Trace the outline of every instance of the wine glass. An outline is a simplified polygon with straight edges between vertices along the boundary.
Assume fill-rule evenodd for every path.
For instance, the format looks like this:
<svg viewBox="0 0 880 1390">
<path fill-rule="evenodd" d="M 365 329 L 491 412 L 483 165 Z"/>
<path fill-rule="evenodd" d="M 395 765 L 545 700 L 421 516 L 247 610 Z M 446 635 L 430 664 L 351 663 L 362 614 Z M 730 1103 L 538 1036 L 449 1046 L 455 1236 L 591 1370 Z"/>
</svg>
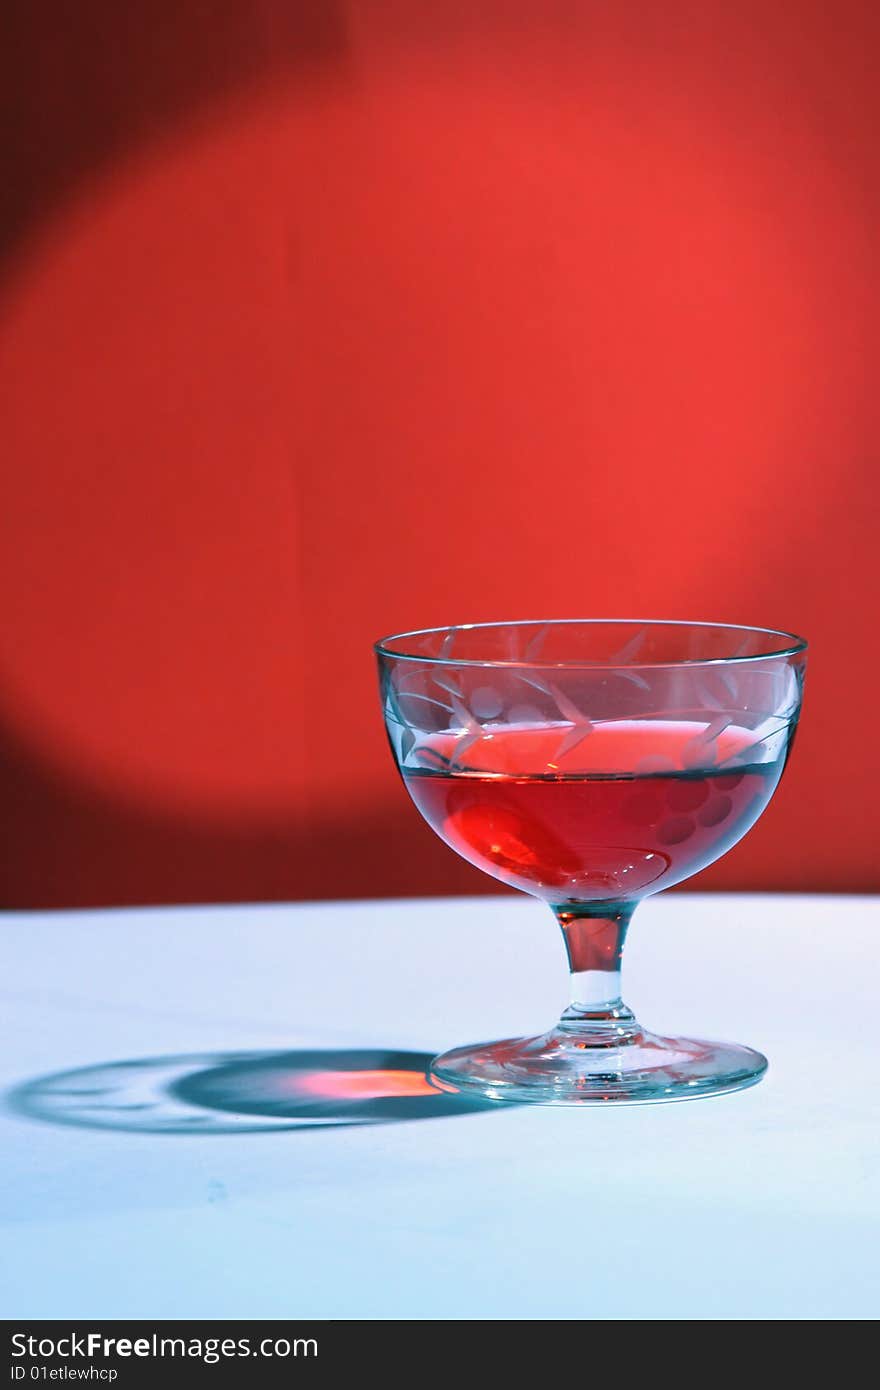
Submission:
<svg viewBox="0 0 880 1390">
<path fill-rule="evenodd" d="M 562 930 L 570 968 L 571 1002 L 556 1026 L 543 1035 L 459 1047 L 435 1058 L 429 1075 L 439 1087 L 505 1100 L 563 1104 L 673 1100 L 735 1090 L 757 1083 L 767 1067 L 766 1057 L 743 1045 L 654 1035 L 644 1030 L 620 997 L 621 952 L 632 913 L 640 900 L 694 874 L 729 850 L 759 818 L 778 784 L 793 743 L 802 697 L 807 643 L 787 632 L 709 623 L 600 620 L 465 624 L 393 635 L 376 643 L 384 717 L 394 757 L 410 796 L 428 823 L 458 854 L 497 879 L 548 902 Z"/>
</svg>

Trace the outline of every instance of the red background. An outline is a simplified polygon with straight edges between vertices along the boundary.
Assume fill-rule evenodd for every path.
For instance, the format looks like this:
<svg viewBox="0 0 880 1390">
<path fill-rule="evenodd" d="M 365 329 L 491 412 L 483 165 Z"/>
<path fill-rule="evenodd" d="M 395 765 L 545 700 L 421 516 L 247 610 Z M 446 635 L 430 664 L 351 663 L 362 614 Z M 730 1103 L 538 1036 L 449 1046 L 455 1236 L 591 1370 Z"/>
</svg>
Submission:
<svg viewBox="0 0 880 1390">
<path fill-rule="evenodd" d="M 495 887 L 434 840 L 398 786 L 380 724 L 369 641 L 390 630 L 452 621 L 545 616 L 655 616 L 783 625 L 812 639 L 805 719 L 790 772 L 763 822 L 695 887 L 876 889 L 874 693 L 878 690 L 876 448 L 877 6 L 869 3 L 593 3 L 589 0 L 444 0 L 444 4 L 267 0 L 85 0 L 44 7 L 8 0 L 4 9 L 5 207 L 0 374 L 4 395 L 0 674 L 4 807 L 4 902 L 18 906 L 460 891 Z"/>
</svg>

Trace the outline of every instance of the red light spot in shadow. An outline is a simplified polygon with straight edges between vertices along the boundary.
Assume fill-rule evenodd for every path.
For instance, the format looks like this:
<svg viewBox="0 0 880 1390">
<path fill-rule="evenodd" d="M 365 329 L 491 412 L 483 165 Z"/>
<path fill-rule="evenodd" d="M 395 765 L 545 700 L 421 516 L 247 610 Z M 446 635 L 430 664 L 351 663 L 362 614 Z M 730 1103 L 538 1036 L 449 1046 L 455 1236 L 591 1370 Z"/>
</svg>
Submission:
<svg viewBox="0 0 880 1390">
<path fill-rule="evenodd" d="M 421 1073 L 402 1070 L 380 1070 L 316 1072 L 297 1075 L 288 1084 L 289 1089 L 328 1099 L 367 1100 L 394 1097 L 407 1097 L 423 1095 L 436 1097 L 436 1091 Z"/>
</svg>

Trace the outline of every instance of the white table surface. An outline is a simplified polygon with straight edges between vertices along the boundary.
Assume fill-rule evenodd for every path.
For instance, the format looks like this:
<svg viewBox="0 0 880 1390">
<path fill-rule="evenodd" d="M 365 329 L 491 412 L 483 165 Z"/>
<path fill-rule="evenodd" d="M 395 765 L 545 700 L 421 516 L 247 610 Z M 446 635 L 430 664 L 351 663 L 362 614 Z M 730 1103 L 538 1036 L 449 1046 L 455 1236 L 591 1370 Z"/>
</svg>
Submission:
<svg viewBox="0 0 880 1390">
<path fill-rule="evenodd" d="M 505 898 L 7 915 L 0 925 L 3 1083 L 20 1089 L 0 1117 L 1 1313 L 8 1318 L 183 1317 L 838 1319 L 875 1317 L 880 1310 L 880 1165 L 878 1000 L 880 898 L 674 894 L 642 905 L 631 930 L 625 973 L 627 999 L 650 1028 L 744 1040 L 769 1054 L 770 1072 L 758 1087 L 729 1096 L 668 1105 L 571 1109 L 506 1106 L 399 1122 L 294 1129 L 161 1098 L 168 1077 L 204 1073 L 226 1054 L 324 1048 L 434 1051 L 463 1042 L 542 1030 L 566 1002 L 562 946 L 547 908 L 524 899 Z M 79 1079 L 46 1080 L 82 1068 Z"/>
</svg>

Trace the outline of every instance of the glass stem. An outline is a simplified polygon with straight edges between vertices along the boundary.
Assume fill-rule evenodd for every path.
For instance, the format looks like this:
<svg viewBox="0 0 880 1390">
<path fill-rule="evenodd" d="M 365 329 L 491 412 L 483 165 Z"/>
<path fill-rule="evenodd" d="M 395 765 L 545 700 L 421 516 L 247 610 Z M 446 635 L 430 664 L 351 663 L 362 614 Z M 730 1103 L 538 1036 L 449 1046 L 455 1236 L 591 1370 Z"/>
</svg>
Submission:
<svg viewBox="0 0 880 1390">
<path fill-rule="evenodd" d="M 560 1030 L 577 1035 L 586 1045 L 617 1046 L 637 1039 L 641 1032 L 633 1014 L 621 999 L 621 959 L 626 934 L 635 903 L 589 906 L 574 905 L 553 908 L 563 934 L 570 969 L 571 1001 L 560 1022 Z"/>
</svg>

